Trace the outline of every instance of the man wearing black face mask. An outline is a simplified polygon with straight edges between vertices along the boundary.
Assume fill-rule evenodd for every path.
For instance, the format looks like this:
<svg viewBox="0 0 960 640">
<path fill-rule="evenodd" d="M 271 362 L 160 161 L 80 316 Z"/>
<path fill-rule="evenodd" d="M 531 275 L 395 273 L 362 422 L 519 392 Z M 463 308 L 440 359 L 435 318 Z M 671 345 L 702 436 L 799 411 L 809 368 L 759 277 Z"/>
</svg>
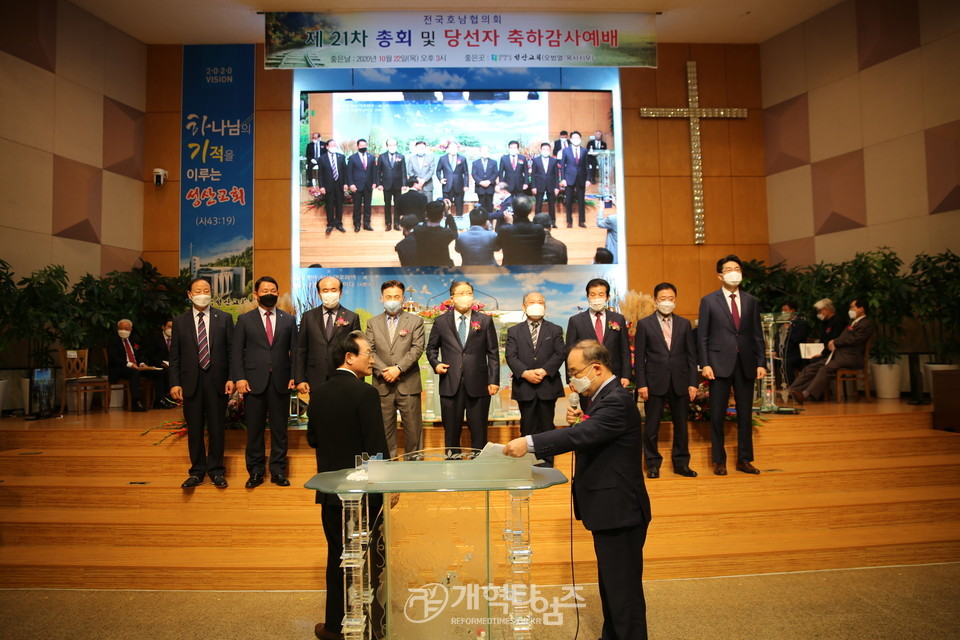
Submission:
<svg viewBox="0 0 960 640">
<path fill-rule="evenodd" d="M 247 423 L 246 466 L 250 477 L 244 486 L 250 490 L 263 483 L 266 466 L 264 436 L 268 414 L 271 434 L 271 448 L 269 465 L 272 482 L 280 486 L 290 486 L 287 476 L 287 428 L 290 394 L 294 387 L 293 368 L 298 332 L 295 317 L 276 308 L 279 293 L 277 283 L 273 277 L 265 276 L 258 279 L 255 284 L 256 309 L 240 315 L 234 332 L 231 353 L 231 378 L 236 380 L 236 390 L 244 395 Z"/>
<path fill-rule="evenodd" d="M 347 162 L 347 183 L 353 196 L 353 224 L 355 232 L 360 232 L 361 224 L 366 231 L 373 231 L 371 224 L 371 204 L 372 192 L 376 185 L 378 172 L 374 156 L 368 152 L 367 140 L 361 138 L 357 140 L 357 153 L 351 155 Z"/>
</svg>

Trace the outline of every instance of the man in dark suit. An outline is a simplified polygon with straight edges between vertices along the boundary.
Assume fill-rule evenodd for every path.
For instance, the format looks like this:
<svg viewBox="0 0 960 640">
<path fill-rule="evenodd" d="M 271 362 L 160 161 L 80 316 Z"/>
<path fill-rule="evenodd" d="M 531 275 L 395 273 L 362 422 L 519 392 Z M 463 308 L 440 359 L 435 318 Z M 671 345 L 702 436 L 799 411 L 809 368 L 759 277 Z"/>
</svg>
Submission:
<svg viewBox="0 0 960 640">
<path fill-rule="evenodd" d="M 338 278 L 328 276 L 318 281 L 317 288 L 323 305 L 303 313 L 297 343 L 297 351 L 294 361 L 294 378 L 300 393 L 311 393 L 311 388 L 315 388 L 327 380 L 337 364 L 331 354 L 332 347 L 337 337 L 361 330 L 359 316 L 354 312 L 343 307 L 340 303 L 342 284 Z M 314 401 L 311 395 L 311 407 Z"/>
<path fill-rule="evenodd" d="M 489 229 L 489 215 L 483 207 L 477 206 L 470 213 L 470 227 L 458 235 L 455 242 L 455 249 L 462 257 L 462 266 L 490 265 L 497 265 L 494 254 L 499 248 L 497 234 Z"/>
<path fill-rule="evenodd" d="M 397 141 L 391 138 L 387 140 L 387 151 L 381 154 L 377 161 L 379 176 L 377 188 L 383 191 L 386 230 L 389 231 L 395 227 L 399 230 L 400 211 L 394 211 L 393 202 L 399 197 L 407 179 L 407 170 L 404 156 L 398 152 Z"/>
<path fill-rule="evenodd" d="M 777 352 L 783 363 L 784 381 L 789 385 L 793 383 L 797 374 L 803 367 L 803 359 L 801 354 L 800 345 L 807 342 L 809 329 L 805 318 L 798 314 L 798 304 L 794 301 L 787 301 L 781 305 L 781 315 L 790 317 L 790 321 L 778 325 L 778 330 L 776 338 Z"/>
<path fill-rule="evenodd" d="M 327 223 L 326 234 L 330 234 L 335 227 L 338 231 L 345 232 L 342 221 L 344 198 L 347 182 L 345 156 L 339 152 L 336 140 L 330 139 L 327 143 L 327 152 L 319 159 L 320 189 L 320 194 L 325 196 L 325 205 L 327 217 Z"/>
<path fill-rule="evenodd" d="M 628 386 L 633 375 L 630 357 L 630 349 L 628 332 L 624 316 L 608 308 L 610 285 L 605 279 L 596 278 L 587 282 L 586 289 L 589 309 L 570 317 L 566 333 L 566 342 L 568 350 L 582 340 L 598 340 L 609 352 L 611 370 L 617 375 L 623 387 Z"/>
<path fill-rule="evenodd" d="M 371 347 L 359 330 L 334 337 L 332 356 L 338 364 L 328 380 L 314 388 L 308 413 L 309 419 L 307 438 L 311 447 L 316 449 L 317 473 L 354 468 L 356 456 L 363 454 L 389 456 L 377 391 L 362 379 L 372 373 L 373 356 Z M 315 625 L 315 636 L 322 640 L 340 640 L 344 613 L 344 573 L 341 565 L 343 526 L 343 509 L 341 500 L 336 495 L 317 492 L 316 502 L 321 505 L 322 525 L 328 548 L 326 566 L 326 597 L 324 622 Z M 379 548 L 382 496 L 370 493 L 367 497 L 372 522 L 370 548 L 374 550 Z M 372 582 L 376 590 L 379 576 L 374 574 Z M 372 562 L 372 568 L 375 572 L 380 562 Z M 383 637 L 375 632 L 374 637 Z"/>
<path fill-rule="evenodd" d="M 814 362 L 821 358 L 825 358 L 830 354 L 825 347 L 830 341 L 838 337 L 847 326 L 847 319 L 838 313 L 832 300 L 827 297 L 818 301 L 813 305 L 817 318 L 820 322 L 820 341 L 824 346 L 824 350 L 819 354 L 812 357 L 811 361 Z"/>
<path fill-rule="evenodd" d="M 245 486 L 250 490 L 263 483 L 266 466 L 264 437 L 268 414 L 270 423 L 271 447 L 269 466 L 272 482 L 280 486 L 290 486 L 287 476 L 287 427 L 291 390 L 295 389 L 292 361 L 296 352 L 298 331 L 295 318 L 276 307 L 279 292 L 277 283 L 272 277 L 264 276 L 257 280 L 253 289 L 259 307 L 239 316 L 234 334 L 231 358 L 231 376 L 235 381 L 237 391 L 244 396 L 247 431 L 245 458 L 249 478 Z"/>
<path fill-rule="evenodd" d="M 427 220 L 425 224 L 417 227 L 412 234 L 415 238 L 417 259 L 417 266 L 454 266 L 449 251 L 449 246 L 456 238 L 456 232 L 442 226 L 445 210 L 445 204 L 441 201 L 433 201 L 427 205 L 426 212 Z"/>
<path fill-rule="evenodd" d="M 598 163 L 597 156 L 595 152 L 608 149 L 607 143 L 603 139 L 603 131 L 597 130 L 588 143 L 586 148 L 588 153 L 589 161 L 589 173 L 590 179 L 594 182 L 598 182 Z"/>
<path fill-rule="evenodd" d="M 875 330 L 873 323 L 866 315 L 868 304 L 864 298 L 858 298 L 851 301 L 848 313 L 851 323 L 841 334 L 827 343 L 826 348 L 827 357 L 820 358 L 807 365 L 790 387 L 791 394 L 801 406 L 807 399 L 821 397 L 832 377 L 836 375 L 837 370 L 842 368 L 859 369 L 863 367 L 866 344 L 873 335 Z"/>
<path fill-rule="evenodd" d="M 350 191 L 353 195 L 353 223 L 355 232 L 359 232 L 362 225 L 365 230 L 373 231 L 371 224 L 372 192 L 376 185 L 378 174 L 375 157 L 368 152 L 367 140 L 360 138 L 357 142 L 357 152 L 351 155 L 347 162 L 347 182 Z"/>
<path fill-rule="evenodd" d="M 673 313 L 676 303 L 676 286 L 665 282 L 657 285 L 653 291 L 658 311 L 637 322 L 635 338 L 635 361 L 636 383 L 640 399 L 645 402 L 646 420 L 643 437 L 643 445 L 649 478 L 658 478 L 663 458 L 658 449 L 658 435 L 664 408 L 669 403 L 673 422 L 672 462 L 674 474 L 695 478 L 697 473 L 690 468 L 687 419 L 690 403 L 696 398 L 698 384 L 697 353 L 690 321 Z"/>
<path fill-rule="evenodd" d="M 588 178 L 588 155 L 580 146 L 581 139 L 579 131 L 573 131 L 570 137 L 570 145 L 562 151 L 560 158 L 560 170 L 561 180 L 558 186 L 565 189 L 565 203 L 567 223 L 567 228 L 572 227 L 572 208 L 574 200 L 578 200 L 579 222 L 579 227 L 585 228 L 585 191 L 591 184 Z"/>
<path fill-rule="evenodd" d="M 425 213 L 426 207 L 430 200 L 424 192 L 420 191 L 417 187 L 418 182 L 416 177 L 410 177 L 407 182 L 407 186 L 396 199 L 395 207 L 397 212 L 401 219 L 405 216 L 411 214 L 416 216 L 419 222 L 423 222 L 426 218 Z"/>
<path fill-rule="evenodd" d="M 465 157 L 459 154 L 459 146 L 457 142 L 451 140 L 447 146 L 447 153 L 439 158 L 437 164 L 436 177 L 442 187 L 443 198 L 452 201 L 457 216 L 462 216 L 464 195 L 467 190 L 469 182 L 467 162 Z"/>
<path fill-rule="evenodd" d="M 753 466 L 752 407 L 755 379 L 765 377 L 765 347 L 757 299 L 739 288 L 742 277 L 742 263 L 736 255 L 728 255 L 717 262 L 717 277 L 722 283 L 722 289 L 702 297 L 699 309 L 698 340 L 699 360 L 705 378 L 710 380 L 710 396 L 712 455 L 715 475 L 727 475 L 724 442 L 724 424 L 731 387 L 734 393 L 738 427 L 738 455 L 736 470 L 750 474 L 759 474 L 759 470 Z"/>
<path fill-rule="evenodd" d="M 647 640 L 645 601 L 642 588 L 643 548 L 651 516 L 650 503 L 644 484 L 642 468 L 637 462 L 641 455 L 640 415 L 631 394 L 617 384 L 616 374 L 610 370 L 609 352 L 594 340 L 579 342 L 569 353 L 566 365 L 572 381 L 571 386 L 580 394 L 582 410 L 569 407 L 566 419 L 570 427 L 527 436 L 513 440 L 504 447 L 505 455 L 520 457 L 530 451 L 540 458 L 576 451 L 572 489 L 575 515 L 593 536 L 603 617 L 602 638 L 622 640 Z"/>
<path fill-rule="evenodd" d="M 559 138 L 554 141 L 553 148 L 553 155 L 558 158 L 559 158 L 563 150 L 569 146 L 569 135 L 567 130 L 561 130 L 559 134 Z"/>
<path fill-rule="evenodd" d="M 404 431 L 405 454 L 423 449 L 421 399 L 422 385 L 418 361 L 425 348 L 424 322 L 420 316 L 403 310 L 406 286 L 398 280 L 388 280 L 381 285 L 381 300 L 385 312 L 368 319 L 365 336 L 373 352 L 373 373 L 372 384 L 379 394 L 381 411 L 391 457 L 397 457 L 398 451 L 397 416 L 399 411 Z"/>
<path fill-rule="evenodd" d="M 191 308 L 174 319 L 170 351 L 170 394 L 174 400 L 183 402 L 183 413 L 187 426 L 188 446 L 191 462 L 189 477 L 180 485 L 186 489 L 191 489 L 203 483 L 204 476 L 209 475 L 215 487 L 226 488 L 224 456 L 227 399 L 236 389 L 228 373 L 234 325 L 231 315 L 210 305 L 212 299 L 210 283 L 206 279 L 196 278 L 188 284 L 188 295 L 191 301 Z M 208 431 L 209 451 L 204 446 L 204 430 Z"/>
<path fill-rule="evenodd" d="M 419 221 L 415 215 L 407 214 L 402 217 L 400 221 L 403 239 L 395 245 L 395 250 L 398 255 L 401 267 L 407 267 L 418 266 L 418 261 L 416 239 L 413 232 L 417 226 Z"/>
<path fill-rule="evenodd" d="M 552 236 L 551 228 L 553 225 L 551 219 L 547 213 L 539 213 L 534 216 L 533 222 L 545 229 L 545 237 L 542 252 L 543 255 L 542 264 L 549 265 L 568 264 L 568 259 L 567 248 L 565 244 Z"/>
<path fill-rule="evenodd" d="M 542 264 L 543 256 L 542 252 L 545 238 L 545 232 L 544 228 L 530 221 L 529 217 L 532 207 L 532 200 L 527 196 L 514 196 L 513 213 L 514 220 L 512 224 L 501 225 L 497 232 L 498 242 L 503 252 L 502 265 L 535 265 Z"/>
<path fill-rule="evenodd" d="M 454 281 L 449 290 L 455 308 L 436 318 L 429 336 L 426 352 L 430 365 L 440 377 L 439 387 L 441 406 L 441 417 L 445 434 L 445 448 L 450 455 L 460 452 L 460 440 L 465 414 L 473 449 L 482 449 L 487 441 L 488 414 L 490 399 L 499 390 L 499 344 L 493 320 L 489 315 L 473 310 L 474 300 L 473 285 L 464 281 Z"/>
<path fill-rule="evenodd" d="M 528 173 L 527 158 L 519 153 L 519 143 L 511 140 L 508 144 L 508 153 L 501 157 L 499 165 L 499 178 L 500 182 L 505 183 L 509 192 L 515 197 L 523 194 L 527 188 L 528 184 Z"/>
<path fill-rule="evenodd" d="M 169 374 L 170 347 L 172 338 L 173 318 L 167 318 L 160 326 L 160 330 L 153 333 L 147 344 L 146 352 L 147 364 L 158 369 L 155 382 L 156 390 L 154 408 L 172 408 L 177 406 L 169 396 L 170 383 Z"/>
<path fill-rule="evenodd" d="M 127 319 L 123 319 L 117 322 L 117 331 L 109 335 L 106 340 L 108 379 L 111 385 L 121 379 L 127 380 L 129 385 L 132 411 L 139 412 L 148 411 L 141 401 L 141 376 L 146 366 L 146 358 L 141 349 L 139 336 L 133 335 L 133 323 Z"/>
<path fill-rule="evenodd" d="M 539 215 L 544 199 L 548 204 L 548 210 L 552 228 L 556 228 L 556 202 L 559 191 L 559 181 L 560 177 L 558 160 L 550 154 L 550 144 L 545 142 L 540 147 L 541 151 L 540 156 L 531 160 L 531 187 L 535 202 L 535 213 Z"/>
<path fill-rule="evenodd" d="M 489 214 L 493 212 L 494 193 L 498 180 L 498 167 L 496 162 L 490 158 L 490 150 L 488 145 L 481 145 L 480 150 L 481 157 L 472 163 L 471 172 L 474 182 L 474 189 L 478 197 L 479 205 Z"/>
<path fill-rule="evenodd" d="M 326 146 L 320 137 L 320 133 L 314 132 L 306 146 L 305 153 L 307 160 L 307 169 L 308 179 L 310 182 L 310 186 L 316 187 L 319 183 L 319 163 L 320 159 L 326 152 Z"/>
<path fill-rule="evenodd" d="M 557 398 L 563 394 L 563 385 L 560 369 L 565 360 L 566 350 L 561 327 L 544 319 L 546 310 L 544 296 L 538 292 L 530 292 L 524 296 L 522 306 L 527 317 L 525 321 L 508 328 L 505 350 L 506 361 L 512 373 L 512 398 L 518 402 L 520 413 L 520 434 L 526 436 L 555 429 L 554 416 Z M 553 467 L 553 456 L 543 459 L 546 466 Z"/>
</svg>

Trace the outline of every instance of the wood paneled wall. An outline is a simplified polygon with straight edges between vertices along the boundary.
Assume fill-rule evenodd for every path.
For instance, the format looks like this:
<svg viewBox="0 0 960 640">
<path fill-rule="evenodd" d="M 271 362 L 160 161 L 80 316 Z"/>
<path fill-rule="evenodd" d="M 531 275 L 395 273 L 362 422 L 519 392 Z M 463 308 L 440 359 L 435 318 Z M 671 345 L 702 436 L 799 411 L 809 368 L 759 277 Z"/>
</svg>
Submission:
<svg viewBox="0 0 960 640">
<path fill-rule="evenodd" d="M 760 81 L 759 48 L 755 45 L 709 45 L 659 44 L 659 69 L 621 69 L 627 237 L 630 288 L 648 292 L 660 281 L 669 280 L 679 288 L 678 313 L 695 316 L 699 297 L 717 287 L 714 264 L 718 258 L 733 251 L 745 259 L 768 259 L 767 219 Z M 289 154 L 292 71 L 262 69 L 263 46 L 257 45 L 255 156 L 255 273 L 272 273 L 286 290 L 290 290 L 291 239 Z M 145 182 L 144 217 L 144 256 L 167 274 L 177 270 L 179 226 L 179 155 L 182 47 L 158 45 L 149 47 L 145 168 L 165 167 L 171 175 L 164 189 Z M 640 119 L 640 107 L 686 106 L 686 60 L 698 62 L 700 101 L 702 107 L 747 107 L 750 115 L 746 120 L 702 120 L 703 171 L 707 214 L 707 245 L 693 245 L 693 234 L 688 125 L 685 120 Z"/>
</svg>

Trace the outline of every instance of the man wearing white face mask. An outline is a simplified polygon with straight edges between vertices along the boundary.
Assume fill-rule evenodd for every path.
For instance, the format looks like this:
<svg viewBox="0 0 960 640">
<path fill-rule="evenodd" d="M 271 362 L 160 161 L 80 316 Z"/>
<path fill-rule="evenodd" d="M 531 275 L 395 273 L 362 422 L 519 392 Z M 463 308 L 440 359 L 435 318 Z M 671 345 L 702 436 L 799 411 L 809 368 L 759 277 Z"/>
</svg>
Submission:
<svg viewBox="0 0 960 640">
<path fill-rule="evenodd" d="M 808 399 L 821 397 L 831 378 L 839 368 L 859 369 L 863 367 L 865 345 L 874 333 L 874 325 L 867 315 L 867 302 L 862 298 L 857 298 L 850 303 L 848 314 L 850 323 L 840 335 L 826 343 L 825 352 L 826 356 L 813 361 L 804 368 L 790 387 L 791 394 L 800 405 Z"/>
<path fill-rule="evenodd" d="M 546 311 L 544 296 L 538 292 L 531 292 L 524 295 L 522 307 L 528 319 L 508 329 L 505 350 L 506 361 L 512 372 L 512 398 L 518 402 L 520 413 L 520 434 L 526 436 L 555 429 L 554 414 L 557 398 L 563 394 L 563 385 L 560 373 L 566 354 L 562 327 L 544 319 Z M 552 456 L 544 460 L 547 466 L 553 466 Z"/>
<path fill-rule="evenodd" d="M 141 353 L 140 338 L 132 333 L 133 325 L 130 320 L 124 319 L 117 322 L 117 331 L 109 336 L 106 341 L 108 376 L 111 385 L 121 379 L 127 380 L 129 385 L 131 401 L 131 410 L 137 412 L 148 411 L 141 401 L 141 373 L 145 367 L 145 358 Z"/>
<path fill-rule="evenodd" d="M 399 411 L 404 431 L 404 451 L 410 453 L 422 449 L 421 379 L 418 361 L 425 348 L 424 322 L 421 317 L 403 310 L 406 285 L 396 280 L 389 280 L 381 285 L 381 300 L 385 311 L 367 321 L 366 337 L 373 352 L 373 371 L 372 384 L 379 394 L 385 433 L 391 457 L 398 456 L 397 415 Z"/>
<path fill-rule="evenodd" d="M 586 286 L 587 299 L 589 304 L 589 309 L 570 317 L 566 333 L 566 342 L 568 350 L 580 341 L 594 339 L 602 343 L 610 355 L 611 369 L 619 378 L 622 386 L 628 386 L 633 375 L 631 366 L 629 338 L 624 316 L 608 308 L 610 296 L 610 284 L 605 280 L 598 277 L 589 281 Z"/>
<path fill-rule="evenodd" d="M 337 277 L 327 276 L 318 281 L 317 288 L 321 301 L 321 306 L 310 310 L 303 314 L 297 341 L 297 354 L 294 360 L 294 376 L 297 389 L 302 393 L 310 393 L 311 388 L 315 388 L 326 381 L 339 364 L 333 361 L 332 349 L 338 337 L 360 330 L 359 316 L 354 312 L 343 307 L 340 303 L 342 291 L 342 283 Z"/>
<path fill-rule="evenodd" d="M 488 414 L 490 399 L 499 389 L 499 345 L 493 319 L 488 315 L 474 309 L 474 287 L 467 281 L 453 281 L 449 291 L 455 308 L 436 318 L 429 336 L 426 351 L 429 363 L 440 378 L 439 387 L 441 407 L 441 416 L 445 434 L 445 448 L 449 455 L 459 453 L 462 428 L 465 415 L 473 449 L 482 449 L 487 441 Z"/>
<path fill-rule="evenodd" d="M 651 516 L 650 502 L 644 483 L 642 468 L 636 461 L 642 456 L 640 414 L 630 393 L 617 384 L 616 374 L 611 371 L 608 351 L 595 340 L 584 340 L 573 346 L 565 364 L 571 379 L 571 387 L 580 394 L 582 410 L 569 407 L 565 418 L 570 428 L 558 429 L 514 439 L 504 447 L 504 455 L 519 457 L 531 452 L 541 459 L 572 451 L 576 452 L 572 488 L 575 515 L 592 535 L 596 554 L 603 619 L 602 637 L 624 640 L 647 640 L 646 609 L 642 585 L 643 549 Z"/>
<path fill-rule="evenodd" d="M 759 470 L 753 466 L 752 409 L 755 380 L 765 376 L 765 345 L 760 321 L 758 300 L 753 296 L 739 289 L 742 278 L 742 263 L 736 255 L 728 255 L 717 262 L 717 277 L 723 288 L 703 297 L 700 302 L 698 331 L 699 345 L 699 360 L 705 378 L 710 380 L 710 395 L 712 454 L 715 475 L 727 475 L 724 442 L 725 417 L 731 388 L 734 392 L 738 426 L 738 455 L 736 470 L 750 474 L 759 474 Z"/>
<path fill-rule="evenodd" d="M 229 378 L 229 363 L 234 324 L 230 314 L 210 306 L 212 300 L 209 280 L 197 278 L 188 283 L 188 292 L 192 305 L 187 311 L 175 318 L 171 341 L 169 374 L 171 386 L 170 393 L 174 400 L 183 401 L 183 412 L 187 427 L 188 445 L 191 462 L 189 476 L 181 486 L 189 490 L 203 483 L 204 475 L 209 475 L 214 486 L 222 489 L 228 487 L 223 459 L 225 442 L 226 407 L 228 398 L 235 390 L 234 381 Z M 204 431 L 208 431 L 209 449 L 205 448 Z"/>
<path fill-rule="evenodd" d="M 669 404 L 673 422 L 672 464 L 674 473 L 687 477 L 696 477 L 696 472 L 689 468 L 688 428 L 687 419 L 690 404 L 696 397 L 698 381 L 696 349 L 690 320 L 674 314 L 677 291 L 674 285 L 664 282 L 653 288 L 658 311 L 638 321 L 635 336 L 635 361 L 636 383 L 640 399 L 645 401 L 646 419 L 643 437 L 644 454 L 649 478 L 659 478 L 662 459 L 657 443 L 661 419 L 665 406 Z"/>
</svg>

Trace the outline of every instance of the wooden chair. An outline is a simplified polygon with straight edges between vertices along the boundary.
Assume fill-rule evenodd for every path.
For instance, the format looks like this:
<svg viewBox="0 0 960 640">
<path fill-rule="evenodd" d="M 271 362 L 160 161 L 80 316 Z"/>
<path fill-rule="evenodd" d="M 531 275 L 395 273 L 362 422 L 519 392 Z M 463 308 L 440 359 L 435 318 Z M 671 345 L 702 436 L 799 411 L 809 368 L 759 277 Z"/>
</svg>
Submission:
<svg viewBox="0 0 960 640">
<path fill-rule="evenodd" d="M 866 342 L 864 353 L 864 361 L 862 369 L 843 368 L 837 370 L 836 376 L 837 392 L 837 397 L 836 402 L 840 403 L 845 396 L 845 387 L 844 383 L 850 381 L 854 382 L 863 381 L 867 401 L 872 402 L 870 387 L 870 370 L 869 359 L 873 340 L 873 336 Z"/>
<path fill-rule="evenodd" d="M 144 405 L 149 408 L 153 406 L 154 400 L 154 383 L 152 379 L 141 374 L 140 383 Z M 123 405 L 126 410 L 132 410 L 132 397 L 129 380 L 125 379 L 119 379 L 111 384 L 111 390 L 123 390 L 124 394 L 124 403 Z M 103 348 L 104 362 L 107 363 L 109 358 L 107 348 Z"/>
<path fill-rule="evenodd" d="M 76 408 L 78 415 L 84 405 L 83 399 L 86 394 L 97 393 L 101 394 L 102 411 L 107 412 L 110 404 L 110 384 L 106 376 L 87 376 L 89 349 L 67 350 L 60 347 L 60 357 L 63 370 L 63 383 L 62 388 L 60 414 L 63 414 L 66 406 L 68 389 L 76 394 Z"/>
</svg>

